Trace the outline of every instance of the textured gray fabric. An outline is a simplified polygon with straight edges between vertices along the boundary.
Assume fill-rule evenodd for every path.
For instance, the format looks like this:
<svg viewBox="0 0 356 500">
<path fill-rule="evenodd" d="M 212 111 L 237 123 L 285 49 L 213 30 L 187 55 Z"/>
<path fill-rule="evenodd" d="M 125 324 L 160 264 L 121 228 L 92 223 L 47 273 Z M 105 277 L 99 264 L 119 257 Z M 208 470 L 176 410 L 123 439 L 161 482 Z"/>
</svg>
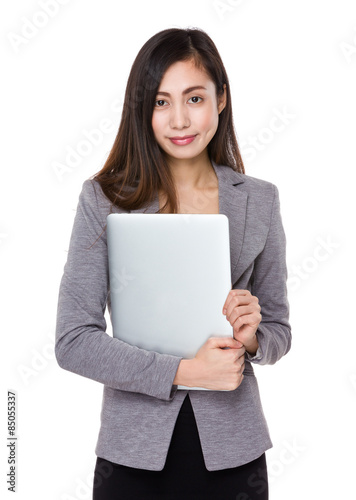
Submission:
<svg viewBox="0 0 356 500">
<path fill-rule="evenodd" d="M 62 368 L 104 384 L 100 430 L 95 451 L 97 456 L 128 466 L 152 470 L 163 470 L 176 418 L 187 391 L 178 389 L 172 385 L 181 358 L 143 350 L 120 341 L 106 333 L 105 308 L 111 313 L 106 234 L 104 229 L 111 204 L 96 181 L 89 179 L 84 181 L 80 195 L 69 245 L 68 255 L 60 285 L 58 302 L 55 351 L 57 362 Z M 291 344 L 291 332 L 286 284 L 287 274 L 285 253 L 286 243 L 280 212 L 278 191 L 275 184 L 236 172 L 229 167 L 212 163 L 219 180 L 219 212 L 228 216 L 230 232 L 232 288 L 247 289 L 260 300 L 262 319 L 257 332 L 260 348 L 254 357 L 247 355 L 243 381 L 235 391 L 191 391 L 190 396 L 200 436 L 206 467 L 210 471 L 238 466 L 255 459 L 272 446 L 268 428 L 261 405 L 257 381 L 252 364 L 273 364 L 289 351 Z M 159 208 L 157 195 L 153 203 L 130 213 L 156 213 Z M 113 206 L 112 212 L 125 212 Z"/>
</svg>

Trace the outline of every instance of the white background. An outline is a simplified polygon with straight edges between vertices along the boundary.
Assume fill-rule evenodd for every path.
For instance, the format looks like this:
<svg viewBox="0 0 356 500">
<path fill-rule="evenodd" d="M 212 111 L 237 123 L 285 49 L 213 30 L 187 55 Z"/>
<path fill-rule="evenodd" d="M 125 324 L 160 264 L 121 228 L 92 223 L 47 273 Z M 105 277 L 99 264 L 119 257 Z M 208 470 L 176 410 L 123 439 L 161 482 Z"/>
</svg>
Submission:
<svg viewBox="0 0 356 500">
<path fill-rule="evenodd" d="M 1 3 L 1 137 L 2 141 L 0 234 L 2 371 L 1 384 L 1 495 L 7 492 L 6 390 L 18 392 L 17 499 L 56 500 L 90 499 L 101 405 L 102 385 L 59 368 L 53 354 L 58 289 L 66 258 L 71 230 L 82 183 L 101 168 L 111 148 L 119 125 L 122 100 L 131 64 L 142 45 L 156 32 L 171 27 L 200 27 L 212 37 L 222 57 L 230 79 L 235 126 L 247 174 L 273 182 L 278 186 L 286 237 L 293 344 L 290 353 L 273 366 L 256 366 L 262 401 L 274 445 L 267 453 L 271 500 L 355 498 L 354 473 L 356 384 L 354 306 L 355 207 L 356 25 L 356 4 L 351 0 L 285 2 L 281 0 L 224 0 L 136 1 L 93 0 L 49 1 L 21 0 Z M 100 127 L 103 119 L 111 120 L 113 131 L 103 133 L 102 140 L 70 170 L 59 176 L 54 165 L 65 162 L 69 148 L 77 149 L 87 132 Z M 289 117 L 278 121 L 281 130 L 275 133 L 269 125 L 277 112 Z M 44 14 L 51 4 L 52 16 Z"/>
</svg>

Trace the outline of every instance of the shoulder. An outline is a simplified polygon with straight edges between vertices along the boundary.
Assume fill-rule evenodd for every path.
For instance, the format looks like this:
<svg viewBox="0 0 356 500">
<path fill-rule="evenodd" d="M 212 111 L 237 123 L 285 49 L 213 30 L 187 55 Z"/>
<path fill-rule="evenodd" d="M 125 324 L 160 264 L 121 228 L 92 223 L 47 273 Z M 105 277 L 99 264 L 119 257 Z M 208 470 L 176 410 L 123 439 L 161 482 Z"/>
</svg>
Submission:
<svg viewBox="0 0 356 500">
<path fill-rule="evenodd" d="M 85 204 L 89 204 L 94 206 L 100 211 L 104 210 L 105 211 L 109 210 L 112 203 L 106 196 L 103 191 L 99 182 L 92 178 L 87 178 L 83 183 L 79 201 Z"/>
<path fill-rule="evenodd" d="M 217 172 L 222 181 L 223 195 L 226 199 L 229 207 L 228 210 L 239 210 L 239 207 L 245 206 L 245 218 L 246 222 L 253 231 L 261 232 L 270 227 L 272 221 L 275 213 L 279 212 L 279 196 L 277 186 L 272 182 L 249 175 L 237 172 L 228 166 L 219 166 Z"/>
<path fill-rule="evenodd" d="M 100 212 L 105 212 L 107 216 L 109 212 L 128 212 L 114 204 L 105 194 L 100 184 L 96 179 L 91 177 L 91 178 L 85 180 L 82 185 L 82 190 L 81 197 L 84 199 L 82 200 L 90 203 L 95 204 L 97 208 Z"/>
<path fill-rule="evenodd" d="M 247 192 L 249 196 L 250 202 L 255 201 L 259 206 L 267 208 L 267 207 L 271 210 L 274 205 L 278 202 L 279 198 L 279 194 L 277 186 L 272 182 L 241 173 L 244 177 L 243 189 Z"/>
<path fill-rule="evenodd" d="M 106 224 L 106 217 L 111 211 L 111 201 L 105 196 L 99 183 L 99 182 L 91 178 L 84 180 L 79 197 L 78 206 L 83 213 L 88 223 L 92 223 L 94 222 L 104 228 Z"/>
<path fill-rule="evenodd" d="M 82 188 L 80 196 L 82 197 L 84 201 L 91 201 L 95 200 L 97 203 L 98 199 L 108 198 L 106 198 L 98 181 L 94 179 L 90 178 L 87 178 L 82 184 Z"/>
<path fill-rule="evenodd" d="M 276 185 L 270 181 L 269 181 L 252 176 L 245 174 L 238 174 L 243 186 L 240 186 L 249 193 L 248 194 L 261 197 L 266 198 L 266 201 L 272 197 L 273 198 L 278 190 Z"/>
<path fill-rule="evenodd" d="M 275 184 L 269 181 L 259 178 L 255 177 L 245 174 L 238 174 L 241 175 L 244 181 L 245 185 L 251 189 L 255 190 L 272 191 L 273 193 L 275 186 L 276 188 Z"/>
<path fill-rule="evenodd" d="M 254 200 L 258 200 L 260 205 L 267 203 L 273 202 L 277 194 L 278 197 L 278 187 L 272 182 L 249 175 L 237 172 L 230 167 L 221 165 L 216 168 L 218 168 L 225 181 L 229 185 L 233 185 L 237 191 L 243 191 L 247 194 L 250 201 Z"/>
</svg>

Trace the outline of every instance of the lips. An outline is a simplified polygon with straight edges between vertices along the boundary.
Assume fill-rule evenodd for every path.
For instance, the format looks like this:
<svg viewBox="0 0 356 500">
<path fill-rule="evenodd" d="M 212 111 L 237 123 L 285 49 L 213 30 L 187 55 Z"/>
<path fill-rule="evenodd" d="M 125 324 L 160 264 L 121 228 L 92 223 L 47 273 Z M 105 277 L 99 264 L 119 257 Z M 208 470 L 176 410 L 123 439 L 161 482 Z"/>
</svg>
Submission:
<svg viewBox="0 0 356 500">
<path fill-rule="evenodd" d="M 195 139 L 196 135 L 185 135 L 187 136 L 182 136 L 170 137 L 170 139 L 174 144 L 179 145 L 186 145 L 190 143 Z"/>
</svg>

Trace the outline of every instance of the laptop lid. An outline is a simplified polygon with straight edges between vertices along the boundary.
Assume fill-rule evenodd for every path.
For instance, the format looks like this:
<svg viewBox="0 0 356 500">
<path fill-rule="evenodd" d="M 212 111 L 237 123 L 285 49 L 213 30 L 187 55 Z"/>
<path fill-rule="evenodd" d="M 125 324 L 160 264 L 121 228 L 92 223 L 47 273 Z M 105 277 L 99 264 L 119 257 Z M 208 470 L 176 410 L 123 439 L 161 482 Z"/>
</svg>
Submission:
<svg viewBox="0 0 356 500">
<path fill-rule="evenodd" d="M 132 345 L 145 349 L 191 359 L 210 336 L 232 336 L 233 329 L 222 312 L 222 307 L 231 288 L 229 225 L 228 216 L 221 214 L 115 214 L 107 215 L 107 235 L 110 285 L 111 317 L 113 336 Z"/>
</svg>

